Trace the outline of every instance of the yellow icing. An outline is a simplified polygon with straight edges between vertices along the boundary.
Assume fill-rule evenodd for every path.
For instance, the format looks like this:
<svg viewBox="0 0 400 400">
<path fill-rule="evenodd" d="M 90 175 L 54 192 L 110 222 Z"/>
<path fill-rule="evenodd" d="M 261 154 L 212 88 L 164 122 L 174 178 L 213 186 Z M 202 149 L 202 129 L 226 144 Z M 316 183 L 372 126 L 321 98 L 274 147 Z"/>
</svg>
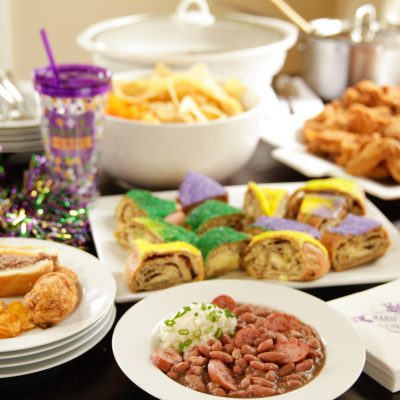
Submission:
<svg viewBox="0 0 400 400">
<path fill-rule="evenodd" d="M 320 249 L 327 255 L 327 249 L 323 246 L 321 242 L 309 235 L 303 232 L 283 230 L 278 231 L 267 231 L 253 237 L 249 245 L 251 247 L 265 239 L 282 238 L 289 238 L 295 240 L 301 247 L 305 243 L 310 243 L 314 245 Z"/>
<path fill-rule="evenodd" d="M 192 253 L 193 255 L 201 257 L 201 253 L 199 249 L 188 243 L 182 241 L 178 241 L 166 243 L 150 243 L 146 241 L 141 239 L 136 239 L 135 243 L 139 250 L 141 257 L 146 255 L 155 253 L 162 254 L 179 251 L 184 251 Z"/>
<path fill-rule="evenodd" d="M 304 197 L 301 204 L 300 211 L 301 214 L 312 214 L 315 210 L 319 208 L 324 207 L 335 208 L 335 203 L 334 205 L 335 200 L 334 199 L 312 194 L 313 195 L 309 194 L 305 196 Z"/>
<path fill-rule="evenodd" d="M 281 202 L 287 194 L 286 190 L 282 189 L 262 188 L 255 183 L 251 181 L 248 184 L 249 189 L 250 189 L 256 198 L 260 206 L 263 213 L 267 216 L 272 216 L 276 215 L 278 209 Z"/>
<path fill-rule="evenodd" d="M 307 181 L 305 185 L 301 189 L 307 190 L 318 191 L 327 191 L 337 190 L 342 192 L 347 193 L 357 198 L 362 201 L 364 200 L 363 194 L 356 182 L 354 181 L 342 178 L 329 178 L 325 179 L 318 179 Z"/>
</svg>

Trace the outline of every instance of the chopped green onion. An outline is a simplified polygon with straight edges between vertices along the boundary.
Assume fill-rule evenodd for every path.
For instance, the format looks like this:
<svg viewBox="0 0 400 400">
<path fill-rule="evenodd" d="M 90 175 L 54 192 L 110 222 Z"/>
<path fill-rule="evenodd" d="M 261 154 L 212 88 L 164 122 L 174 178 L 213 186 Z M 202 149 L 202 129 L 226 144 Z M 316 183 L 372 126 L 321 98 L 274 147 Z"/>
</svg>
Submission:
<svg viewBox="0 0 400 400">
<path fill-rule="evenodd" d="M 206 304 L 204 303 L 202 303 L 201 308 L 202 311 L 205 311 L 206 309 Z"/>
<path fill-rule="evenodd" d="M 218 328 L 215 334 L 215 336 L 218 340 L 219 339 L 221 338 L 223 333 L 222 328 Z"/>
<path fill-rule="evenodd" d="M 211 333 L 213 329 L 213 325 L 210 326 L 210 327 L 205 330 L 206 335 L 207 334 Z"/>
<path fill-rule="evenodd" d="M 186 340 L 185 342 L 181 342 L 178 347 L 179 352 L 182 352 L 186 346 L 187 347 L 190 346 L 191 342 L 192 344 L 192 340 L 190 339 Z"/>
<path fill-rule="evenodd" d="M 170 327 L 174 326 L 176 322 L 173 320 L 167 320 L 163 322 L 165 323 L 164 324 Z"/>
<path fill-rule="evenodd" d="M 187 329 L 181 329 L 177 332 L 181 335 L 187 335 L 189 334 L 189 330 Z"/>
<path fill-rule="evenodd" d="M 225 316 L 228 318 L 232 318 L 236 317 L 236 314 L 232 312 L 232 311 L 227 308 L 225 309 L 224 310 Z"/>
<path fill-rule="evenodd" d="M 197 313 L 196 311 L 194 315 L 197 317 L 198 315 L 198 311 Z"/>
<path fill-rule="evenodd" d="M 201 329 L 196 329 L 193 333 L 193 337 L 197 339 L 200 338 L 201 334 Z"/>
</svg>

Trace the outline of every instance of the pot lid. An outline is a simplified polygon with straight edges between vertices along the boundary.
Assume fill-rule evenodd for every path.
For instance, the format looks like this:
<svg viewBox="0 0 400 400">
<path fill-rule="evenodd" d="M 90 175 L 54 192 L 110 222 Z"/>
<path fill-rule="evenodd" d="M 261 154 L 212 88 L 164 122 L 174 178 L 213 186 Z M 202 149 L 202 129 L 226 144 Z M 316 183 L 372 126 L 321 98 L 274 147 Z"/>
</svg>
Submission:
<svg viewBox="0 0 400 400">
<path fill-rule="evenodd" d="M 376 12 L 375 7 L 370 4 L 367 4 L 360 7 L 356 10 L 353 22 L 344 20 L 324 18 L 315 20 L 310 23 L 314 29 L 313 35 L 317 37 L 351 41 L 353 44 L 372 45 L 384 44 L 387 45 L 398 45 L 400 42 L 400 31 L 398 27 L 390 26 L 386 26 L 378 23 L 376 19 Z"/>
<path fill-rule="evenodd" d="M 293 45 L 297 36 L 297 30 L 292 24 L 276 19 L 231 13 L 225 13 L 216 17 L 210 13 L 206 0 L 183 0 L 173 15 L 161 15 L 147 14 L 130 16 L 102 22 L 89 28 L 78 37 L 78 43 L 87 50 L 103 53 L 124 59 L 133 57 L 137 58 L 158 57 L 163 59 L 189 56 L 193 59 L 206 55 L 207 57 L 269 46 L 274 47 L 277 43 L 288 42 L 287 48 Z M 197 10 L 190 9 L 193 5 L 197 6 Z"/>
</svg>

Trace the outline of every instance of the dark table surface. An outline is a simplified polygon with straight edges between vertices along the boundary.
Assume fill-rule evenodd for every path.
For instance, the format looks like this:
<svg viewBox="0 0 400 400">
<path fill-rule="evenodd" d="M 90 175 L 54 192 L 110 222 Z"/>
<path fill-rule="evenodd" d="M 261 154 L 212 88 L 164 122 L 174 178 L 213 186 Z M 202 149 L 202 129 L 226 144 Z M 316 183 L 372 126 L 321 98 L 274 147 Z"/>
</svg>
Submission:
<svg viewBox="0 0 400 400">
<path fill-rule="evenodd" d="M 88 352 L 72 361 L 57 367 L 44 371 L 20 377 L 0 379 L 0 400 L 18 399 L 45 400 L 70 399 L 79 400 L 96 399 L 100 400 L 105 399 L 121 400 L 126 399 L 152 399 L 154 398 L 139 388 L 122 373 L 114 359 L 111 347 L 111 343 L 113 328 L 105 338 Z M 271 147 L 261 141 L 252 159 L 244 168 L 233 177 L 222 183 L 231 185 L 240 184 L 245 184 L 250 180 L 258 182 L 282 182 L 301 181 L 307 178 L 274 160 L 270 156 Z M 387 390 L 365 374 L 363 372 L 356 383 L 338 399 L 343 400 L 377 399 L 388 400 L 400 400 L 400 393 L 394 394 Z M 370 288 L 376 285 L 358 285 L 352 286 L 321 288 L 305 290 L 306 292 L 326 301 Z M 368 197 L 391 221 L 400 220 L 400 200 L 394 201 L 385 201 L 369 196 Z M 100 189 L 102 194 L 122 193 L 123 189 L 104 176 L 100 182 Z M 123 314 L 130 308 L 132 304 L 118 304 L 116 323 Z M 320 398 L 311 400 L 325 400 L 322 392 Z"/>
</svg>

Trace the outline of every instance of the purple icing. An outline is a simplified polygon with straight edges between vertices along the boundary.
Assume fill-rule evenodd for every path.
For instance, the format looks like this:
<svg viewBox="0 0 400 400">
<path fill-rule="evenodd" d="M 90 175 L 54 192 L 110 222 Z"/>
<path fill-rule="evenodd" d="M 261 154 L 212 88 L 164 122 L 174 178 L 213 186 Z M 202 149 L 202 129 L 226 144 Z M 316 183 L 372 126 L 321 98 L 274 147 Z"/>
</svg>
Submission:
<svg viewBox="0 0 400 400">
<path fill-rule="evenodd" d="M 183 207 L 187 207 L 196 204 L 200 203 L 206 200 L 220 196 L 226 195 L 225 188 L 217 182 L 212 179 L 208 177 L 193 171 L 189 171 L 185 176 L 180 186 L 179 191 L 179 199 Z"/>
<path fill-rule="evenodd" d="M 346 199 L 342 197 L 326 194 L 318 194 L 318 197 L 326 198 L 332 200 L 333 200 L 333 202 L 332 206 L 330 206 L 322 205 L 314 210 L 313 210 L 312 214 L 325 219 L 334 218 L 338 215 L 346 203 Z"/>
<path fill-rule="evenodd" d="M 381 226 L 381 223 L 372 219 L 365 217 L 359 216 L 352 214 L 348 214 L 344 220 L 338 225 L 334 227 L 329 228 L 329 231 L 333 233 L 346 236 L 347 235 L 359 235 L 367 233 L 371 230 Z"/>
<path fill-rule="evenodd" d="M 319 240 L 320 233 L 317 229 L 307 224 L 289 219 L 272 217 L 261 216 L 254 222 L 253 226 L 262 228 L 262 229 L 275 231 L 282 230 L 291 230 L 298 231 L 306 233 L 315 238 Z"/>
</svg>

